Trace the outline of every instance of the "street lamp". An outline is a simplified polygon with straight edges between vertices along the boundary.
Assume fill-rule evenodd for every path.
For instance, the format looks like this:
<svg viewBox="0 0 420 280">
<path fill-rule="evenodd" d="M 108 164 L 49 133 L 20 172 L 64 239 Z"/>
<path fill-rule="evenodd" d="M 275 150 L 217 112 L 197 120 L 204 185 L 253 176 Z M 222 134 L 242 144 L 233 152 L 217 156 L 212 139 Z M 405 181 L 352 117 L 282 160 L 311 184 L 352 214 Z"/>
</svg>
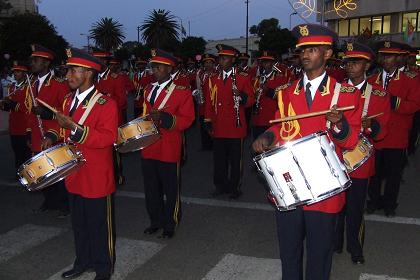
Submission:
<svg viewBox="0 0 420 280">
<path fill-rule="evenodd" d="M 89 34 L 81 33 L 79 34 L 82 36 L 86 36 L 87 38 L 87 50 L 89 53 L 90 49 L 90 40 L 91 36 Z"/>
<path fill-rule="evenodd" d="M 186 36 L 186 31 L 183 25 L 183 22 L 181 17 L 174 15 L 174 17 L 180 20 L 180 24 L 182 36 L 183 34 L 185 38 Z"/>
<path fill-rule="evenodd" d="M 289 15 L 289 30 L 293 29 L 292 28 L 292 17 L 293 15 L 297 15 L 297 12 L 295 11 Z"/>
</svg>

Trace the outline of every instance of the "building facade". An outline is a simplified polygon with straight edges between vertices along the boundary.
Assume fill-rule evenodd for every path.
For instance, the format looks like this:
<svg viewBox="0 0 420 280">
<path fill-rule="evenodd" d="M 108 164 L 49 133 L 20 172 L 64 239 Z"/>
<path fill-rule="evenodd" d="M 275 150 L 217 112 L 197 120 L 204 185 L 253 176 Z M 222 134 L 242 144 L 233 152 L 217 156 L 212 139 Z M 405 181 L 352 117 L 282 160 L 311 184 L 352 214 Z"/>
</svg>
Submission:
<svg viewBox="0 0 420 280">
<path fill-rule="evenodd" d="M 0 18 L 5 18 L 13 16 L 15 14 L 19 14 L 28 12 L 31 13 L 38 13 L 38 7 L 36 3 L 36 0 L 8 0 L 12 7 L 11 9 L 3 11 L 0 14 Z"/>
<path fill-rule="evenodd" d="M 333 1 L 327 0 L 325 6 L 325 11 L 333 11 L 325 13 L 324 20 L 330 28 L 336 31 L 343 40 L 351 39 L 351 37 L 357 36 L 362 34 L 369 35 L 375 35 L 380 39 L 404 42 L 416 47 L 420 47 L 420 0 L 352 0 L 358 6 L 354 11 L 348 11 L 347 18 L 343 19 L 334 11 Z M 321 7 L 321 2 L 326 0 L 317 0 L 318 7 Z"/>
<path fill-rule="evenodd" d="M 241 52 L 245 52 L 246 50 L 246 38 L 244 37 L 241 37 L 237 38 L 228 39 L 214 40 L 208 40 L 206 46 L 206 52 L 214 54 L 217 54 L 216 45 L 220 44 L 224 44 L 229 45 L 236 48 L 237 49 Z M 248 41 L 248 52 L 251 56 L 257 52 L 259 48 L 258 45 L 259 37 L 255 36 L 249 36 Z"/>
</svg>

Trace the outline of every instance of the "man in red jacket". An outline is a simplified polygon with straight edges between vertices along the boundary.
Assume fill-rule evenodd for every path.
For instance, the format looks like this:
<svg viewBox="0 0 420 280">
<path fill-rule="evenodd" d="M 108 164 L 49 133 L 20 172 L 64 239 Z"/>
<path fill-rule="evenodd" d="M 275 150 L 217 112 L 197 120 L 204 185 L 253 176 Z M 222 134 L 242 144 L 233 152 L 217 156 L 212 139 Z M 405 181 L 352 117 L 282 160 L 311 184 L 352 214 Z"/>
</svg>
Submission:
<svg viewBox="0 0 420 280">
<path fill-rule="evenodd" d="M 147 212 L 150 218 L 150 226 L 144 230 L 144 234 L 153 234 L 163 228 L 160 238 L 172 238 L 180 221 L 181 215 L 180 186 L 180 167 L 182 140 L 182 132 L 191 125 L 195 117 L 192 94 L 189 88 L 174 83 L 171 77 L 172 68 L 176 65 L 176 58 L 165 51 L 152 49 L 152 55 L 151 62 L 153 74 L 156 82 L 148 85 L 144 92 L 144 99 L 145 105 L 143 115 L 149 114 L 158 127 L 161 135 L 160 140 L 141 150 L 142 164 Z"/>
<path fill-rule="evenodd" d="M 337 216 L 344 206 L 345 195 L 343 192 L 324 200 L 307 206 L 299 206 L 295 210 L 285 211 L 276 211 L 277 228 L 282 266 L 282 272 L 283 280 L 303 279 L 303 259 L 304 241 L 306 237 L 306 279 L 325 280 L 329 278 L 332 262 L 334 234 Z M 297 46 L 304 71 L 303 77 L 284 90 L 278 92 L 279 104 L 279 110 L 276 114 L 281 117 L 297 115 L 330 109 L 337 81 L 326 74 L 326 63 L 333 53 L 332 46 L 338 39 L 336 34 L 326 27 L 319 25 L 305 24 L 296 26 L 292 32 L 298 40 Z M 263 152 L 278 144 L 310 135 L 321 130 L 326 130 L 327 119 L 331 124 L 328 133 L 336 145 L 337 154 L 341 155 L 341 149 L 352 149 L 357 142 L 361 124 L 360 94 L 357 89 L 347 84 L 341 84 L 340 92 L 336 105 L 340 107 L 353 105 L 356 109 L 344 112 L 337 111 L 335 105 L 329 114 L 296 120 L 291 122 L 275 125 L 263 134 L 253 143 L 253 147 L 256 152 Z M 311 164 L 317 165 L 317 161 Z"/>
<path fill-rule="evenodd" d="M 372 144 L 383 139 L 386 135 L 388 122 L 390 114 L 390 104 L 389 95 L 383 90 L 381 86 L 369 84 L 366 79 L 366 73 L 375 57 L 374 53 L 368 46 L 358 43 L 348 43 L 344 58 L 348 80 L 349 84 L 353 85 L 361 91 L 362 96 L 361 100 L 362 114 L 362 126 L 360 130 L 363 135 L 369 139 Z M 337 226 L 335 248 L 335 252 L 340 253 L 342 252 L 344 237 L 344 228 L 346 227 L 347 250 L 351 255 L 351 259 L 354 264 L 364 264 L 363 247 L 365 228 L 363 217 L 365 207 L 368 183 L 370 177 L 374 175 L 375 154 L 372 154 L 369 159 L 354 171 L 349 174 L 352 181 L 352 185 L 346 192 L 346 205 L 339 217 Z M 367 118 L 378 114 L 383 114 L 373 118 Z"/>
<path fill-rule="evenodd" d="M 30 104 L 26 103 L 27 87 L 26 74 L 27 76 L 28 68 L 25 63 L 18 61 L 14 61 L 12 69 L 14 78 L 17 81 L 8 88 L 8 96 L 1 101 L 0 106 L 1 110 L 8 111 L 10 112 L 9 117 L 9 131 L 12 148 L 15 156 L 15 167 L 17 171 L 21 164 L 22 164 L 31 157 L 31 152 L 27 144 L 26 128 L 30 112 Z"/>
<path fill-rule="evenodd" d="M 113 145 L 117 138 L 118 121 L 118 110 L 116 102 L 109 97 L 100 93 L 95 87 L 94 82 L 97 75 L 105 66 L 99 60 L 85 52 L 77 49 L 71 49 L 67 51 L 68 59 L 67 64 L 68 70 L 66 75 L 70 88 L 76 92 L 67 96 L 62 106 L 63 113 L 56 114 L 60 126 L 65 129 L 63 137 L 68 138 L 75 143 L 83 155 L 86 161 L 76 172 L 66 177 L 65 182 L 69 195 L 76 256 L 72 269 L 63 273 L 62 277 L 66 279 L 76 278 L 91 268 L 96 272 L 95 280 L 105 280 L 110 279 L 115 261 L 115 230 L 113 196 L 115 189 L 113 162 Z M 90 106 L 93 106 L 85 121 L 81 125 L 80 120 Z M 49 144 L 57 139 L 46 139 Z"/>
<path fill-rule="evenodd" d="M 414 113 L 418 111 L 420 107 L 420 103 L 419 80 L 413 76 L 403 72 L 398 69 L 398 57 L 404 52 L 403 47 L 400 43 L 389 41 L 384 41 L 379 43 L 379 53 L 383 71 L 369 78 L 369 82 L 373 85 L 382 86 L 389 95 L 390 93 L 391 109 L 390 119 L 388 125 L 388 133 L 383 140 L 377 143 L 376 163 L 376 174 L 371 179 L 368 192 L 370 200 L 368 204 L 368 213 L 373 213 L 376 209 L 384 208 L 386 217 L 391 217 L 395 216 L 402 172 L 405 160 L 409 139 L 409 132 L 412 127 Z M 385 179 L 384 195 L 381 198 L 381 185 Z"/>
<path fill-rule="evenodd" d="M 235 199 L 242 195 L 241 189 L 243 165 L 243 143 L 247 133 L 247 123 L 245 117 L 245 108 L 253 105 L 254 99 L 251 82 L 249 75 L 243 72 L 239 72 L 236 67 L 233 67 L 238 51 L 234 48 L 230 46 L 219 44 L 217 47 L 221 71 L 210 76 L 204 88 L 206 102 L 205 117 L 205 127 L 212 131 L 214 156 L 213 160 L 214 166 L 214 179 L 215 190 L 211 195 L 216 196 L 227 193 L 231 199 Z"/>
</svg>

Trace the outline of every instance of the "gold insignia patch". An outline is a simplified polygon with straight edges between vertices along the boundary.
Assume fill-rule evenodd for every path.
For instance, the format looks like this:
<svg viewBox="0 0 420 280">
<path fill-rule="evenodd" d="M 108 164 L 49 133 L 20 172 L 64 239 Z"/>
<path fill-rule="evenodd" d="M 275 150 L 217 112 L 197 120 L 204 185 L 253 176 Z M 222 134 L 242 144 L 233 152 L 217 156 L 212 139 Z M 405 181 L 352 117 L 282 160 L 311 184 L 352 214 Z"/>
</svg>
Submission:
<svg viewBox="0 0 420 280">
<path fill-rule="evenodd" d="M 99 104 L 102 105 L 106 103 L 107 101 L 105 98 L 101 97 L 97 100 L 98 105 Z"/>
<path fill-rule="evenodd" d="M 181 90 L 185 90 L 188 88 L 186 87 L 181 85 L 177 85 L 175 89 Z"/>
<path fill-rule="evenodd" d="M 353 51 L 353 43 L 347 43 L 347 50 L 349 51 Z"/>
<path fill-rule="evenodd" d="M 409 72 L 405 72 L 406 76 L 410 77 L 408 78 L 413 78 L 417 77 L 418 74 L 417 73 L 412 71 L 407 71 Z"/>
<path fill-rule="evenodd" d="M 263 56 L 268 56 L 268 55 L 267 51 L 264 51 L 263 54 Z"/>
<path fill-rule="evenodd" d="M 70 48 L 68 48 L 67 50 L 66 48 L 66 53 L 68 58 L 72 57 L 72 53 Z"/>
<path fill-rule="evenodd" d="M 320 90 L 321 97 L 322 96 L 324 96 L 329 94 L 328 88 L 324 85 L 322 89 L 323 90 Z"/>
<path fill-rule="evenodd" d="M 372 91 L 372 94 L 378 96 L 382 97 L 385 96 L 386 96 L 386 92 L 378 89 L 376 89 Z"/>
<path fill-rule="evenodd" d="M 356 88 L 352 86 L 342 86 L 340 90 L 341 93 L 354 93 L 356 90 Z"/>
<path fill-rule="evenodd" d="M 221 44 L 217 44 L 219 45 L 216 45 L 216 49 L 219 51 L 223 50 L 222 49 L 222 48 Z"/>
<path fill-rule="evenodd" d="M 154 57 L 156 56 L 156 49 L 151 49 L 151 56 Z"/>
<path fill-rule="evenodd" d="M 384 47 L 386 48 L 390 48 L 391 44 L 389 41 L 385 41 L 384 43 Z"/>
<path fill-rule="evenodd" d="M 248 73 L 244 72 L 240 72 L 239 75 L 244 76 L 248 76 Z"/>
<path fill-rule="evenodd" d="M 35 50 L 35 45 L 33 44 L 31 44 L 31 51 L 34 52 Z"/>
<path fill-rule="evenodd" d="M 309 30 L 307 25 L 303 25 L 305 26 L 299 26 L 300 32 L 301 35 L 304 36 L 308 36 L 309 34 Z"/>
<path fill-rule="evenodd" d="M 18 65 L 18 61 L 13 61 L 13 66 L 17 66 Z"/>
</svg>

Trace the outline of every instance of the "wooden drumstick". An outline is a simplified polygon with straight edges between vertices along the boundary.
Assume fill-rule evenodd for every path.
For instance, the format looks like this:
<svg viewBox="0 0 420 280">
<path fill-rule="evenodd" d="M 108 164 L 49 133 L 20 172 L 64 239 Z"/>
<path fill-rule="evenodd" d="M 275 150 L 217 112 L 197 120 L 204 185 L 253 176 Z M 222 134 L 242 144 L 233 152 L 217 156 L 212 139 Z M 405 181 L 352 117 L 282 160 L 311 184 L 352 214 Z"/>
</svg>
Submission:
<svg viewBox="0 0 420 280">
<path fill-rule="evenodd" d="M 45 102 L 38 98 L 35 99 L 42 105 L 53 112 L 55 114 L 57 114 L 58 111 L 54 108 Z"/>
<path fill-rule="evenodd" d="M 322 111 L 314 112 L 292 116 L 282 118 L 268 121 L 271 123 L 275 123 L 282 122 L 291 121 L 299 119 L 317 116 L 324 115 L 332 111 L 331 108 L 330 110 L 326 110 Z M 336 108 L 337 111 L 345 111 L 354 109 L 356 107 L 353 105 L 351 106 L 349 106 Z"/>
<path fill-rule="evenodd" d="M 384 114 L 384 112 L 380 112 L 382 113 L 374 114 L 376 115 L 367 116 L 366 119 L 371 119 L 375 118 Z"/>
</svg>

